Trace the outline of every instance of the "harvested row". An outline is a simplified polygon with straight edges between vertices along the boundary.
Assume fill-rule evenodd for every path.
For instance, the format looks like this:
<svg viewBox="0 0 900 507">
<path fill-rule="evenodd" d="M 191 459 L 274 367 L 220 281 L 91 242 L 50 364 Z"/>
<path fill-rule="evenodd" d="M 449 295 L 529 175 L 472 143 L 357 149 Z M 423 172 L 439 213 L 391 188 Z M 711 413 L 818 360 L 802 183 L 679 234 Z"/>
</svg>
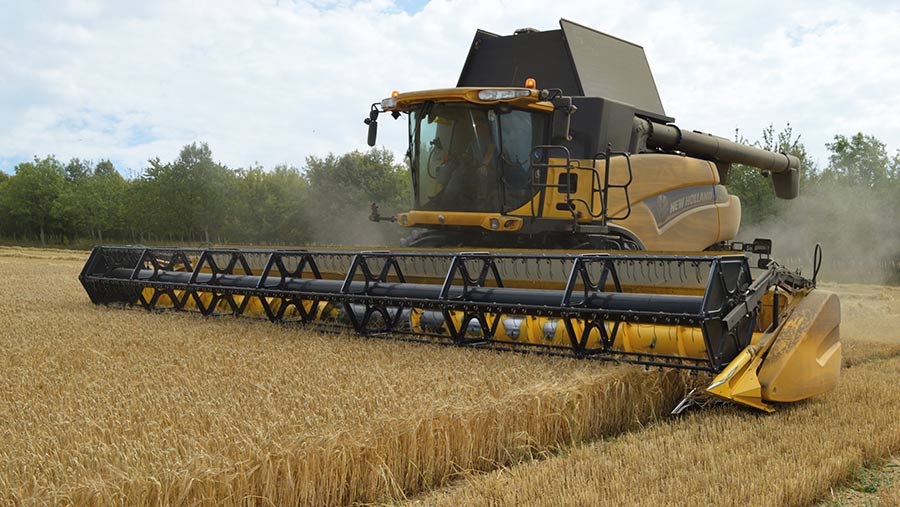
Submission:
<svg viewBox="0 0 900 507">
<path fill-rule="evenodd" d="M 878 501 L 876 505 L 883 507 L 900 506 L 900 475 L 897 471 L 900 467 L 900 461 L 895 460 L 891 463 L 894 468 L 891 475 L 892 479 L 881 489 L 877 493 Z"/>
<path fill-rule="evenodd" d="M 792 406 L 785 406 L 773 415 L 762 415 L 731 407 L 696 413 L 655 426 L 648 430 L 580 448 L 568 455 L 523 465 L 484 476 L 479 476 L 415 501 L 421 505 L 557 505 L 561 502 L 573 505 L 715 505 L 806 506 L 826 496 L 832 486 L 846 482 L 856 468 L 900 450 L 900 391 L 896 385 L 900 374 L 900 358 L 877 360 L 845 370 L 840 387 L 832 394 Z"/>
<path fill-rule="evenodd" d="M 843 346 L 843 363 L 847 369 L 875 359 L 884 359 L 900 355 L 900 287 L 853 284 L 827 284 L 823 288 L 837 293 L 841 299 L 842 314 L 841 335 Z"/>
<path fill-rule="evenodd" d="M 837 506 L 846 506 L 889 507 L 900 506 L 900 458 L 895 457 L 884 463 L 879 463 L 856 471 L 850 483 L 844 487 L 832 490 L 828 496 L 817 504 L 818 507 Z"/>
<path fill-rule="evenodd" d="M 86 252 L 74 250 L 48 249 L 43 249 L 20 247 L 0 246 L 0 257 L 23 259 L 48 260 L 55 261 L 75 261 L 83 264 L 87 258 Z"/>
<path fill-rule="evenodd" d="M 0 254 L 0 414 L 0 503 L 115 504 L 145 505 L 192 504 L 339 504 L 394 499 L 443 484 L 464 470 L 489 470 L 566 446 L 639 427 L 676 403 L 690 377 L 674 372 L 660 373 L 568 359 L 533 357 L 318 334 L 263 322 L 173 314 L 160 315 L 91 306 L 76 279 L 81 262 L 69 253 L 27 252 L 27 260 L 5 248 Z"/>
</svg>

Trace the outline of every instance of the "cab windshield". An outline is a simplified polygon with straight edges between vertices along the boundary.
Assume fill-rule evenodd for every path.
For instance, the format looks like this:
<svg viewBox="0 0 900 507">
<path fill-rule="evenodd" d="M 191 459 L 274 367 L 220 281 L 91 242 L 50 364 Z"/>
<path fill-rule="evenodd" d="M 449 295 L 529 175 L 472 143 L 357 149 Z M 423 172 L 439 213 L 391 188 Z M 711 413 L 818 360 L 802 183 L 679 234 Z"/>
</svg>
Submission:
<svg viewBox="0 0 900 507">
<path fill-rule="evenodd" d="M 410 112 L 410 124 L 413 179 L 417 209 L 434 211 L 505 212 L 521 207 L 533 196 L 531 181 L 531 154 L 533 146 L 543 144 L 547 115 L 516 110 L 481 107 L 470 104 L 451 104 L 427 103 Z"/>
</svg>

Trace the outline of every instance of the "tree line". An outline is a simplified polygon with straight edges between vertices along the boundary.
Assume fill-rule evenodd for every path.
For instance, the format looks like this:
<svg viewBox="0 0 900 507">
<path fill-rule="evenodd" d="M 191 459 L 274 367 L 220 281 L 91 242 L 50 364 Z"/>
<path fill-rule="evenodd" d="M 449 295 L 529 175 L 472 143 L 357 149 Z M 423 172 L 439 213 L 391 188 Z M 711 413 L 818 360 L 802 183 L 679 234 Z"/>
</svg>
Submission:
<svg viewBox="0 0 900 507">
<path fill-rule="evenodd" d="M 346 242 L 348 230 L 370 229 L 385 232 L 375 224 L 364 224 L 371 202 L 377 202 L 386 209 L 408 207 L 408 176 L 404 166 L 395 162 L 392 152 L 384 149 L 307 158 L 304 169 L 282 164 L 269 171 L 262 167 L 232 168 L 215 161 L 207 144 L 187 144 L 174 161 L 164 163 L 158 158 L 152 159 L 136 178 L 125 179 L 107 159 L 95 163 L 75 158 L 66 163 L 49 156 L 18 164 L 12 177 L 0 172 L 0 237 L 27 242 L 55 243 L 121 241 L 135 243 L 301 244 L 315 242 L 327 244 Z M 354 237 L 365 242 L 365 230 Z"/>
<path fill-rule="evenodd" d="M 376 201 L 385 212 L 408 209 L 410 202 L 410 184 L 407 165 L 396 161 L 391 151 L 383 149 L 307 158 L 303 169 L 283 164 L 268 171 L 262 167 L 232 168 L 215 161 L 207 144 L 187 144 L 171 162 L 152 159 L 135 178 L 124 178 L 109 160 L 95 162 L 73 159 L 65 163 L 49 156 L 18 164 L 13 175 L 0 174 L 0 237 L 19 242 L 66 243 L 88 240 L 92 242 L 256 244 L 265 245 L 334 244 L 372 244 L 399 238 L 398 228 L 367 222 L 369 204 Z M 728 174 L 728 191 L 741 197 L 745 228 L 810 211 L 821 215 L 812 225 L 820 227 L 832 220 L 836 224 L 858 220 L 881 233 L 900 237 L 900 230 L 892 217 L 900 217 L 900 152 L 891 155 L 879 139 L 861 133 L 851 136 L 836 135 L 826 146 L 829 158 L 821 168 L 811 159 L 799 135 L 789 125 L 778 131 L 770 125 L 753 144 L 736 132 L 736 140 L 795 155 L 801 160 L 801 199 L 783 202 L 775 197 L 769 177 L 755 169 L 735 167 Z"/>
<path fill-rule="evenodd" d="M 830 196 L 847 199 L 865 196 L 869 199 L 892 208 L 896 211 L 900 210 L 900 149 L 891 156 L 885 144 L 873 136 L 860 133 L 851 136 L 835 135 L 832 141 L 825 144 L 828 154 L 825 164 L 821 167 L 811 158 L 799 134 L 789 125 L 778 131 L 771 125 L 763 131 L 761 139 L 751 143 L 737 131 L 735 141 L 754 145 L 771 151 L 787 153 L 799 157 L 801 164 L 800 201 L 785 201 L 776 199 L 769 175 L 754 169 L 737 165 L 730 170 L 727 183 L 729 192 L 740 197 L 742 202 L 742 223 L 750 225 L 773 219 L 796 207 L 796 203 Z"/>
<path fill-rule="evenodd" d="M 770 178 L 755 170 L 741 170 L 734 168 L 729 176 L 729 191 L 741 197 L 743 217 L 740 238 L 746 241 L 757 237 L 773 239 L 773 257 L 794 269 L 800 267 L 807 276 L 814 274 L 813 249 L 819 243 L 823 249 L 822 276 L 828 280 L 900 284 L 900 157 L 900 152 L 889 153 L 884 143 L 873 136 L 860 133 L 851 136 L 837 135 L 826 145 L 827 159 L 820 167 L 813 162 L 800 139 L 789 126 L 779 132 L 770 127 L 765 130 L 759 143 L 761 147 L 793 154 L 802 160 L 800 196 L 793 200 L 780 200 L 775 197 Z"/>
</svg>

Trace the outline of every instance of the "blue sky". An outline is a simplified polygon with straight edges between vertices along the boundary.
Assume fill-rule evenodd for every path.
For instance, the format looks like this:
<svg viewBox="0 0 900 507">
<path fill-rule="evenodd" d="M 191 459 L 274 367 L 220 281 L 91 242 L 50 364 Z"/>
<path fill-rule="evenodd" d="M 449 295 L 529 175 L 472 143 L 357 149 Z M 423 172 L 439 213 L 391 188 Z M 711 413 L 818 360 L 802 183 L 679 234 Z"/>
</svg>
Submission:
<svg viewBox="0 0 900 507">
<path fill-rule="evenodd" d="M 126 175 L 142 169 L 149 158 L 173 159 L 184 144 L 207 141 L 217 159 L 233 168 L 258 163 L 269 168 L 282 163 L 303 167 L 306 156 L 366 149 L 363 119 L 370 105 L 393 91 L 436 88 L 454 85 L 476 28 L 504 34 L 525 26 L 556 30 L 561 16 L 644 46 L 666 110 L 681 127 L 732 137 L 736 128 L 752 140 L 770 123 L 780 128 L 790 121 L 820 165 L 826 164 L 825 144 L 836 134 L 870 133 L 887 143 L 891 152 L 900 147 L 900 10 L 894 2 L 688 2 L 606 1 L 599 10 L 595 1 L 561 0 L 551 3 L 526 0 L 386 0 L 356 1 L 218 0 L 137 2 L 104 0 L 63 0 L 55 2 L 0 0 L 0 170 L 10 173 L 17 162 L 51 154 L 60 158 L 111 159 Z M 406 135 L 402 123 L 382 122 L 378 142 L 402 155 Z"/>
<path fill-rule="evenodd" d="M 425 0 L 400 0 L 395 3 L 399 8 L 410 14 L 414 14 L 422 10 L 428 2 Z"/>
</svg>

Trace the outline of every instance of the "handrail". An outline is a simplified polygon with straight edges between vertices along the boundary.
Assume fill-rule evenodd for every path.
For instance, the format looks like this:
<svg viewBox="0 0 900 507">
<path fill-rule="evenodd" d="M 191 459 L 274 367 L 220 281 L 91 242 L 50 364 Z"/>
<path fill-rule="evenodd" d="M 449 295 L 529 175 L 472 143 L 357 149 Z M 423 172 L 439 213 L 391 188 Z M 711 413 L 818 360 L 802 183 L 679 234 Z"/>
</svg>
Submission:
<svg viewBox="0 0 900 507">
<path fill-rule="evenodd" d="M 603 159 L 605 163 L 605 168 L 604 181 L 601 192 L 602 216 L 603 214 L 602 225 L 607 225 L 608 221 L 617 221 L 624 220 L 630 217 L 632 210 L 629 191 L 629 187 L 633 180 L 633 170 L 630 152 L 624 151 L 613 151 L 609 144 L 605 152 L 595 154 L 593 158 L 593 168 L 596 172 L 596 164 L 599 159 Z M 611 160 L 613 156 L 625 156 L 628 178 L 626 182 L 618 184 L 610 183 L 610 170 Z M 609 189 L 622 189 L 624 193 L 626 210 L 624 214 L 613 216 L 608 215 Z"/>
</svg>

